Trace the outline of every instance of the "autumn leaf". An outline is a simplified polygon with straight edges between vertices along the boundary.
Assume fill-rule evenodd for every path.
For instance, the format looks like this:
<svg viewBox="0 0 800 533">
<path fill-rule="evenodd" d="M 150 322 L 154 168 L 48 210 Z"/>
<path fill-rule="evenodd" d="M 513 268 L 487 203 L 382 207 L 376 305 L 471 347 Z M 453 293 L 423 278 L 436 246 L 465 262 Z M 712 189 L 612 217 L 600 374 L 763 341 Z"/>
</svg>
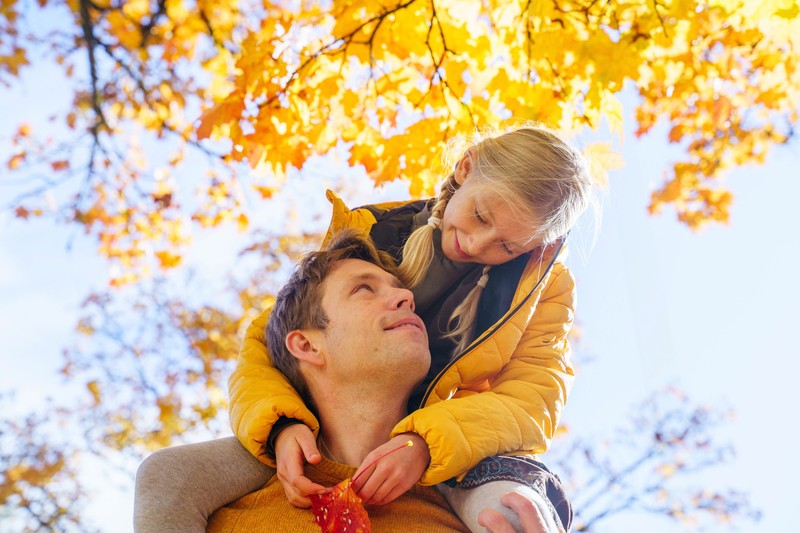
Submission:
<svg viewBox="0 0 800 533">
<path fill-rule="evenodd" d="M 352 485 L 360 476 L 381 459 L 406 447 L 413 446 L 413 441 L 409 440 L 384 453 L 368 464 L 356 478 L 351 481 L 349 478 L 342 481 L 326 493 L 319 495 L 311 495 L 312 509 L 315 519 L 323 533 L 370 533 L 370 522 L 366 511 L 363 506 L 361 498 L 353 491 Z"/>
<path fill-rule="evenodd" d="M 588 161 L 590 169 L 590 173 L 596 185 L 603 187 L 607 184 L 607 179 L 606 175 L 608 171 L 617 170 L 624 166 L 624 162 L 621 154 L 612 150 L 611 143 L 603 142 L 588 145 L 584 150 L 584 154 Z"/>
<path fill-rule="evenodd" d="M 15 170 L 21 166 L 25 159 L 25 153 L 20 153 L 22 154 L 17 154 L 11 157 L 7 163 L 8 170 Z"/>
<path fill-rule="evenodd" d="M 95 407 L 101 403 L 101 396 L 99 383 L 95 380 L 92 380 L 85 385 L 93 397 Z"/>
<path fill-rule="evenodd" d="M 179 265 L 182 261 L 182 257 L 173 253 L 169 251 L 159 251 L 154 255 L 156 255 L 162 268 L 166 269 L 173 268 Z"/>
<path fill-rule="evenodd" d="M 14 136 L 20 139 L 23 138 L 30 136 L 31 132 L 31 128 L 29 124 L 27 123 L 23 123 L 19 125 L 16 135 Z"/>
<path fill-rule="evenodd" d="M 314 518 L 323 533 L 370 533 L 371 527 L 367 513 L 363 506 L 362 501 L 353 490 L 351 480 L 347 478 L 338 484 L 325 494 L 310 496 Z"/>
<path fill-rule="evenodd" d="M 253 188 L 260 194 L 262 199 L 268 199 L 272 197 L 276 192 L 276 188 L 272 186 L 258 185 L 253 185 Z"/>
<path fill-rule="evenodd" d="M 244 108 L 244 101 L 240 98 L 233 97 L 205 111 L 200 118 L 200 123 L 196 130 L 197 138 L 202 140 L 211 137 L 213 132 L 218 131 L 228 131 L 225 127 L 230 125 L 230 123 L 238 120 Z"/>
</svg>

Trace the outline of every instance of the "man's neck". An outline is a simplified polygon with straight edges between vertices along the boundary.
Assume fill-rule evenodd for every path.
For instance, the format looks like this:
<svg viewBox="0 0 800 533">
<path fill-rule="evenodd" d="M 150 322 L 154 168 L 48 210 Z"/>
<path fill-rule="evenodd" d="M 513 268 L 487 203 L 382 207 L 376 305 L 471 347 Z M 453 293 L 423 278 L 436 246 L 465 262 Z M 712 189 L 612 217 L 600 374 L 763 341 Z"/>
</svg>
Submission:
<svg viewBox="0 0 800 533">
<path fill-rule="evenodd" d="M 321 427 L 321 451 L 337 462 L 355 466 L 360 465 L 366 455 L 377 447 L 389 440 L 390 431 L 406 414 L 406 398 L 395 395 L 367 393 L 362 390 L 360 394 L 329 395 L 317 401 Z"/>
</svg>

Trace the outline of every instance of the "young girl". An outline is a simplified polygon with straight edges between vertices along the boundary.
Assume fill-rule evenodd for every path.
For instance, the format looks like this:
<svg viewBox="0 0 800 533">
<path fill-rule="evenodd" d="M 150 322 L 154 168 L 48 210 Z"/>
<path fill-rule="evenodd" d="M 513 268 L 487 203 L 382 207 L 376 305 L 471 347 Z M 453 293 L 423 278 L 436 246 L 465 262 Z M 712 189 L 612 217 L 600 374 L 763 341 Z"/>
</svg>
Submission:
<svg viewBox="0 0 800 533">
<path fill-rule="evenodd" d="M 409 415 L 396 425 L 387 443 L 369 454 L 363 465 L 412 434 L 421 444 L 388 456 L 359 478 L 359 494 L 368 504 L 388 503 L 416 483 L 437 485 L 461 519 L 472 531 L 479 531 L 477 512 L 488 507 L 508 511 L 498 502 L 502 493 L 520 491 L 538 507 L 548 531 L 569 530 L 572 514 L 559 480 L 531 455 L 545 452 L 554 433 L 573 380 L 568 335 L 573 320 L 574 280 L 564 265 L 566 235 L 590 202 L 593 182 L 582 155 L 546 128 L 526 125 L 502 135 L 487 137 L 465 150 L 435 200 L 368 206 L 351 211 L 329 190 L 334 212 L 326 240 L 341 228 L 354 228 L 369 235 L 378 248 L 396 256 L 415 296 L 416 310 L 428 328 L 432 358 L 431 372 L 409 403 Z M 319 423 L 285 379 L 272 365 L 264 341 L 267 311 L 249 326 L 236 368 L 229 381 L 232 428 L 244 446 L 263 463 L 276 467 L 288 498 L 297 505 L 308 505 L 307 494 L 323 489 L 302 476 L 303 462 L 320 460 L 316 442 Z M 233 438 L 161 451 L 147 459 L 138 472 L 135 517 L 137 531 L 165 530 L 202 531 L 211 512 L 217 507 L 261 486 L 275 472 L 244 456 Z"/>
</svg>

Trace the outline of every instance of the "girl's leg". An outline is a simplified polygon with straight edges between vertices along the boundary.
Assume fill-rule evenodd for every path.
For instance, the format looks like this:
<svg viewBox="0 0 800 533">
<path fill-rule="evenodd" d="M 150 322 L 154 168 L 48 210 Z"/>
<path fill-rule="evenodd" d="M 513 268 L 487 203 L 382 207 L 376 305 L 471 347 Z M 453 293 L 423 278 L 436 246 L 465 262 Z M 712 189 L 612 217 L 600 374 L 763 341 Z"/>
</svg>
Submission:
<svg viewBox="0 0 800 533">
<path fill-rule="evenodd" d="M 253 456 L 233 437 L 200 443 L 166 448 L 153 453 L 142 463 L 137 471 L 134 508 L 134 529 L 136 533 L 205 532 L 209 516 L 221 506 L 261 487 L 275 474 L 275 470 L 268 467 Z"/>
<path fill-rule="evenodd" d="M 559 479 L 541 463 L 531 458 L 496 456 L 485 459 L 469 472 L 461 482 L 436 485 L 458 516 L 473 533 L 486 532 L 484 528 L 478 524 L 478 514 L 484 509 L 493 509 L 504 515 L 517 531 L 524 531 L 515 512 L 500 503 L 500 497 L 509 492 L 518 492 L 529 500 L 537 510 L 542 522 L 541 533 L 557 533 L 561 531 L 568 532 L 572 521 L 572 509 Z"/>
</svg>

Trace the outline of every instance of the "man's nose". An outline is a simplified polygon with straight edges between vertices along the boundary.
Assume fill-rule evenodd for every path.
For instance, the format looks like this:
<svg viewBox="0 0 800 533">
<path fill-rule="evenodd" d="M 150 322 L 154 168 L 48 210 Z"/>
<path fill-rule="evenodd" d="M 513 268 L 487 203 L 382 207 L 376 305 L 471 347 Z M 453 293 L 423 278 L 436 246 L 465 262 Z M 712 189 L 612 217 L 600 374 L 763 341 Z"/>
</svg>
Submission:
<svg viewBox="0 0 800 533">
<path fill-rule="evenodd" d="M 405 288 L 398 287 L 393 289 L 392 298 L 393 298 L 392 303 L 394 308 L 400 309 L 404 308 L 408 308 L 412 311 L 415 311 L 414 297 L 412 292 Z"/>
</svg>

